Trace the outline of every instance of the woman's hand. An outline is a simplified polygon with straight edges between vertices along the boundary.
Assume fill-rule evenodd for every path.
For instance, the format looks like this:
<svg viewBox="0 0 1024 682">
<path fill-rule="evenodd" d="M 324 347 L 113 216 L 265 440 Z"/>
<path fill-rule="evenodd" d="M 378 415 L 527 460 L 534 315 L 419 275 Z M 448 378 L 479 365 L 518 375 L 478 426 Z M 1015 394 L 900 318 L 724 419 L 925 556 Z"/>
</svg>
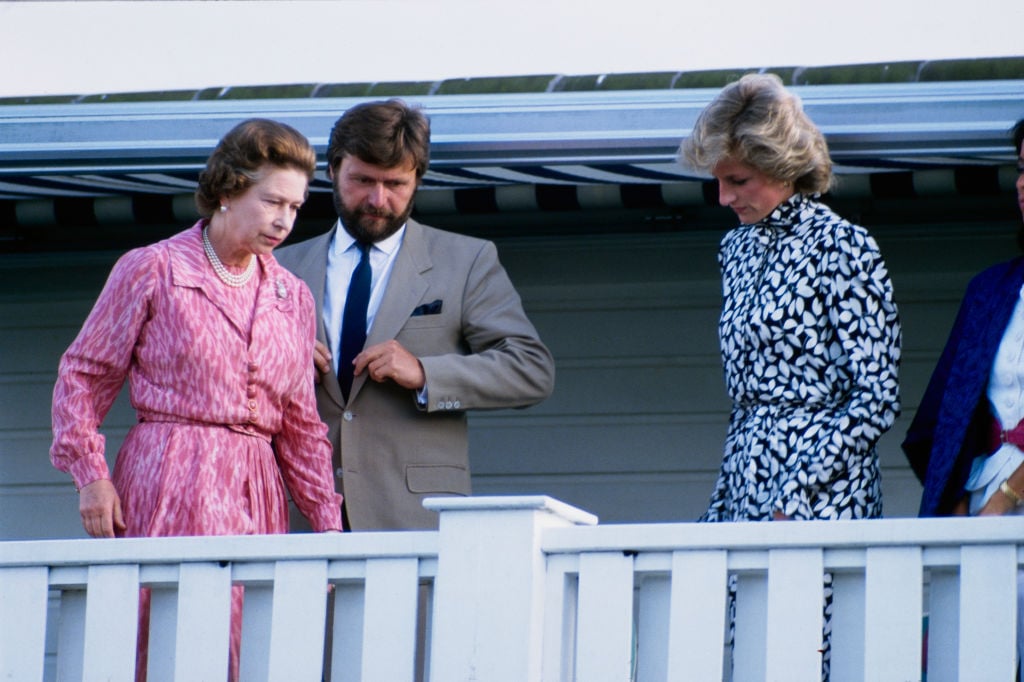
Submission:
<svg viewBox="0 0 1024 682">
<path fill-rule="evenodd" d="M 100 538 L 115 538 L 115 530 L 124 531 L 126 527 L 123 519 L 120 499 L 112 482 L 107 479 L 99 479 L 84 486 L 80 492 L 80 511 L 83 527 L 90 536 Z"/>
<path fill-rule="evenodd" d="M 1005 515 L 1015 508 L 1015 502 L 999 489 L 992 494 L 978 513 L 979 516 L 988 515 Z"/>
<path fill-rule="evenodd" d="M 318 340 L 315 342 L 313 358 L 315 369 L 314 378 L 316 383 L 320 383 L 322 375 L 327 373 L 333 371 L 331 354 L 327 346 Z"/>
</svg>

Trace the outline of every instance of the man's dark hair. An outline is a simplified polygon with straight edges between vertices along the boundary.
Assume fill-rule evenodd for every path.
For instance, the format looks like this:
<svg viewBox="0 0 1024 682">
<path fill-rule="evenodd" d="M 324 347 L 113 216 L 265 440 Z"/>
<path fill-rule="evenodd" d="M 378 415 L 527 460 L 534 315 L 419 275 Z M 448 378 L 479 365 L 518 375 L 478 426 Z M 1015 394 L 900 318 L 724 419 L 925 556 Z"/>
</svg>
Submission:
<svg viewBox="0 0 1024 682">
<path fill-rule="evenodd" d="M 366 163 L 387 168 L 394 168 L 411 160 L 415 167 L 417 181 L 423 178 L 429 164 L 430 124 L 428 119 L 419 108 L 411 107 L 398 98 L 385 101 L 363 103 L 349 109 L 337 120 L 332 130 L 327 151 L 327 161 L 330 169 L 335 172 L 345 155 L 351 155 Z"/>
</svg>

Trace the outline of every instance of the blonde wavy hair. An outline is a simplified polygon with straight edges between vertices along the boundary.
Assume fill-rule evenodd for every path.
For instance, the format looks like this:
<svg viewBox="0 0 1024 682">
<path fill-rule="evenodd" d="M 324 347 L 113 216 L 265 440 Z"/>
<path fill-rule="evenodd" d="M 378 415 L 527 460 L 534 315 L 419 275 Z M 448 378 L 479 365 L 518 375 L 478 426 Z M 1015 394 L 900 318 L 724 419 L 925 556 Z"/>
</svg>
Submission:
<svg viewBox="0 0 1024 682">
<path fill-rule="evenodd" d="M 710 172 L 721 161 L 728 159 L 750 166 L 776 180 L 793 184 L 795 190 L 806 194 L 825 193 L 833 185 L 832 164 L 823 134 L 804 112 L 800 99 L 786 89 L 776 74 L 749 74 L 726 86 L 700 114 L 689 137 L 684 139 L 679 150 L 679 160 L 683 165 L 699 172 Z"/>
</svg>

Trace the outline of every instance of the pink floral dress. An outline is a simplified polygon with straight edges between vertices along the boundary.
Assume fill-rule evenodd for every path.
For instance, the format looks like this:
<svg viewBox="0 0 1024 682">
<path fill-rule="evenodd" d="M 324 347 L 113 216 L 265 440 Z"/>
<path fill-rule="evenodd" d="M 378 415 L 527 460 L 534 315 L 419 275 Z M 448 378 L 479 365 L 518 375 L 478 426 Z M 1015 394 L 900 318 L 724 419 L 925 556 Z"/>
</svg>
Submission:
<svg viewBox="0 0 1024 682">
<path fill-rule="evenodd" d="M 241 288 L 228 287 L 219 280 L 203 251 L 200 224 L 159 243 L 128 252 L 118 261 L 84 326 L 61 360 L 53 400 L 53 442 L 50 453 L 53 466 L 70 473 L 78 487 L 109 476 L 100 426 L 127 377 L 131 403 L 139 416 L 119 451 L 112 480 L 120 496 L 128 537 L 285 533 L 288 529 L 288 493 L 316 531 L 341 529 L 340 502 L 333 483 L 330 443 L 315 406 L 312 360 L 315 330 L 314 303 L 308 288 L 269 256 L 259 257 L 258 275 Z M 231 657 L 237 663 L 237 643 Z"/>
<path fill-rule="evenodd" d="M 192 228 L 163 242 L 129 252 L 119 260 L 82 330 L 62 358 L 54 394 L 52 462 L 82 486 L 108 475 L 102 435 L 97 431 L 127 377 L 139 422 L 129 432 L 118 455 L 113 479 L 121 499 L 130 536 L 208 535 L 287 532 L 286 486 L 315 530 L 340 529 L 339 500 L 333 485 L 330 444 L 316 410 L 311 366 L 315 324 L 312 297 L 306 286 L 269 257 L 260 257 L 261 276 L 234 290 L 219 281 L 201 249 L 201 223 Z"/>
</svg>

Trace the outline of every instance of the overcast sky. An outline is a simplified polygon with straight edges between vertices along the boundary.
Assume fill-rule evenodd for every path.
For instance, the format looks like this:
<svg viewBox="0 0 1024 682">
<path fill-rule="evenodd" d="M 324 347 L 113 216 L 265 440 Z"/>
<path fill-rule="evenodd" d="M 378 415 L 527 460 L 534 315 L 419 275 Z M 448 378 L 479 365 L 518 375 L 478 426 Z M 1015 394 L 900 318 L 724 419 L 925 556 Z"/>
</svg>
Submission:
<svg viewBox="0 0 1024 682">
<path fill-rule="evenodd" d="M 1024 0 L 617 0 L 355 0 L 274 2 L 203 2 L 0 2 L 0 96 L 120 92 L 256 84 L 422 80 L 495 75 L 580 74 L 691 70 L 726 67 L 804 66 L 947 58 L 1024 55 Z"/>
</svg>

